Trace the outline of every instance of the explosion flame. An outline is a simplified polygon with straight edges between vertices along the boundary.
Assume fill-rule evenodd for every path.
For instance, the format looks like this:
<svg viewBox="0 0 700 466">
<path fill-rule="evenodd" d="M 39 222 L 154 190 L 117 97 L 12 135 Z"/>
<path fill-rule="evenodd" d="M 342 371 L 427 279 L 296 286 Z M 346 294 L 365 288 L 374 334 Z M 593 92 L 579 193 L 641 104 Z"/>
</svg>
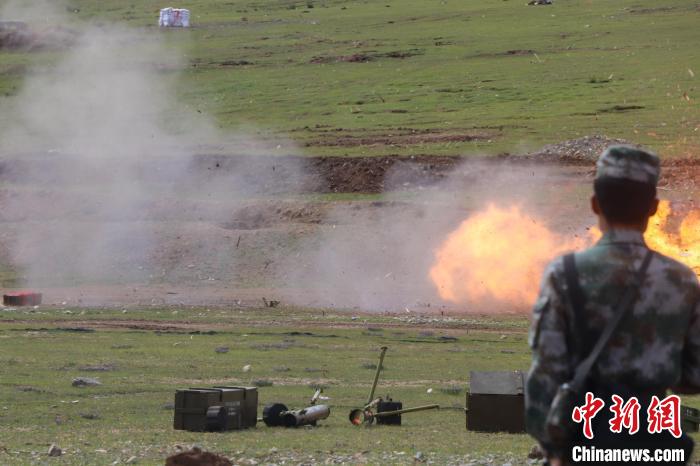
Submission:
<svg viewBox="0 0 700 466">
<path fill-rule="evenodd" d="M 590 229 L 587 237 L 568 237 L 555 233 L 540 220 L 525 213 L 517 206 L 502 208 L 493 204 L 463 221 L 457 229 L 451 233 L 436 251 L 434 264 L 430 270 L 429 275 L 442 299 L 450 303 L 485 305 L 504 304 L 520 308 L 531 306 L 536 298 L 542 273 L 546 264 L 560 254 L 589 246 L 600 237 L 600 231 L 595 227 Z M 700 276 L 700 209 L 691 210 L 683 217 L 675 214 L 669 201 L 661 201 L 657 214 L 650 221 L 645 237 L 649 247 L 688 265 Z"/>
<path fill-rule="evenodd" d="M 684 216 L 680 218 L 680 223 L 674 232 L 673 223 L 679 218 L 674 213 L 670 202 L 662 201 L 655 216 L 650 219 L 649 227 L 645 235 L 645 239 L 649 247 L 663 254 L 671 257 L 691 267 L 700 278 L 700 209 L 692 209 Z"/>
<path fill-rule="evenodd" d="M 700 278 L 700 209 L 692 209 L 684 216 L 674 211 L 671 202 L 664 200 L 659 203 L 657 213 L 650 219 L 645 236 L 647 246 L 660 253 L 675 259 L 689 266 Z M 601 235 L 600 230 L 596 227 L 591 229 L 593 238 L 597 240 Z"/>
<path fill-rule="evenodd" d="M 580 239 L 570 240 L 554 233 L 539 220 L 522 212 L 518 206 L 506 208 L 490 205 L 483 211 L 479 212 L 462 222 L 458 228 L 450 234 L 436 252 L 436 260 L 430 271 L 430 276 L 442 299 L 455 303 L 505 303 L 517 305 L 527 305 L 532 303 L 536 297 L 542 272 L 547 262 L 559 254 L 584 246 L 587 241 Z"/>
</svg>

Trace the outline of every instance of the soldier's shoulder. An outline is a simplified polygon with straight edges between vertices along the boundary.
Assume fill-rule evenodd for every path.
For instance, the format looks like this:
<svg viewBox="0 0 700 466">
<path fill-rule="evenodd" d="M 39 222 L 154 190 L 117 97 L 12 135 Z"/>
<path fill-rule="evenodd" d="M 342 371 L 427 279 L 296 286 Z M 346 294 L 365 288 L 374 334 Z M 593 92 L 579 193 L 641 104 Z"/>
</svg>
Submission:
<svg viewBox="0 0 700 466">
<path fill-rule="evenodd" d="M 564 257 L 567 255 L 561 255 L 549 262 L 545 268 L 544 275 L 546 277 L 552 276 L 563 275 L 564 271 Z"/>
<path fill-rule="evenodd" d="M 697 275 L 690 267 L 675 259 L 655 251 L 655 256 L 653 265 L 650 270 L 653 272 L 662 274 L 669 280 L 680 286 L 691 286 L 695 288 L 700 292 L 700 284 Z"/>
<path fill-rule="evenodd" d="M 574 252 L 568 253 L 558 256 L 550 262 L 548 264 L 545 269 L 545 277 L 553 276 L 558 277 L 563 277 L 565 273 L 565 257 L 571 254 L 574 256 L 574 262 L 577 269 L 586 264 L 600 259 L 593 248 L 586 249 Z"/>
</svg>

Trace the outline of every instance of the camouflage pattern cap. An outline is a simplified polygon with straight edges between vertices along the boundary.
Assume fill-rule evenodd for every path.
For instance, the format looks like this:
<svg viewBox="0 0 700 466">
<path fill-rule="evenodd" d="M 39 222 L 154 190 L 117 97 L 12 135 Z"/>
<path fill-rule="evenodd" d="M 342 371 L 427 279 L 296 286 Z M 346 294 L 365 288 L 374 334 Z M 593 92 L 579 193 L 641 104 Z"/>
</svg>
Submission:
<svg viewBox="0 0 700 466">
<path fill-rule="evenodd" d="M 657 155 L 629 145 L 615 145 L 607 148 L 599 158 L 596 165 L 596 179 L 606 177 L 624 179 L 650 184 L 656 186 L 658 182 L 660 174 L 660 161 Z"/>
</svg>

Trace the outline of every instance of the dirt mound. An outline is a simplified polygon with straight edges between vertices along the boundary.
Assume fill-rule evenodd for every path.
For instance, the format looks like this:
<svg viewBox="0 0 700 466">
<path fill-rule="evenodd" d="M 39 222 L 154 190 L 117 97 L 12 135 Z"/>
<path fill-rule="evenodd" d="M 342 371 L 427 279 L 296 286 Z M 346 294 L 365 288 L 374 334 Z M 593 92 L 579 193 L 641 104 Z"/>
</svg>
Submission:
<svg viewBox="0 0 700 466">
<path fill-rule="evenodd" d="M 355 157 L 351 158 L 329 157 L 320 157 L 309 159 L 310 168 L 323 180 L 322 186 L 329 192 L 358 192 L 379 193 L 391 188 L 413 183 L 430 184 L 445 178 L 460 160 L 460 157 L 437 156 L 415 157 L 385 156 L 387 157 Z M 393 176 L 387 177 L 388 173 Z"/>
<path fill-rule="evenodd" d="M 276 156 L 278 157 L 259 157 L 259 171 L 266 172 L 270 181 L 264 186 L 250 186 L 245 188 L 250 192 L 259 189 L 264 193 L 301 192 L 311 192 L 326 193 L 347 192 L 378 193 L 405 183 L 427 185 L 443 179 L 461 159 L 453 156 L 415 156 L 323 157 Z M 193 166 L 202 171 L 211 170 L 233 171 L 238 169 L 242 157 L 234 156 L 218 156 L 200 155 Z M 294 168 L 299 168 L 306 176 L 302 179 L 295 175 Z"/>
<path fill-rule="evenodd" d="M 621 139 L 612 138 L 602 135 L 591 135 L 554 144 L 547 145 L 531 156 L 535 157 L 565 162 L 572 162 L 595 163 L 602 152 L 610 145 L 621 144 L 636 145 L 628 141 Z"/>
<path fill-rule="evenodd" d="M 191 450 L 176 454 L 169 457 L 166 460 L 165 466 L 233 466 L 233 463 L 228 459 L 222 456 L 209 452 L 205 452 L 198 448 L 194 448 Z"/>
</svg>

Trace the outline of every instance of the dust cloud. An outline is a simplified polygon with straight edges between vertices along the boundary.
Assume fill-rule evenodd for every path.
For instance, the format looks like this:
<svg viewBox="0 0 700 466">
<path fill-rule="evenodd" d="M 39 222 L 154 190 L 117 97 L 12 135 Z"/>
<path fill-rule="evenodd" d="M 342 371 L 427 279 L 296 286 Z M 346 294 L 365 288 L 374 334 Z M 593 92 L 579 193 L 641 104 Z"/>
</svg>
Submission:
<svg viewBox="0 0 700 466">
<path fill-rule="evenodd" d="M 573 198 L 585 187 L 571 180 L 558 168 L 496 162 L 475 162 L 467 159 L 442 182 L 433 186 L 414 186 L 394 180 L 403 180 L 401 166 L 387 177 L 387 185 L 401 190 L 385 194 L 382 201 L 367 201 L 367 215 L 359 220 L 350 208 L 339 207 L 329 215 L 329 224 L 306 253 L 311 257 L 298 272 L 301 281 L 309 285 L 318 301 L 330 306 L 357 307 L 365 310 L 479 312 L 527 311 L 531 305 L 530 298 L 535 294 L 545 264 L 557 254 L 585 245 L 587 209 L 581 202 L 560 202 L 569 195 Z M 432 275 L 440 257 L 439 251 L 448 238 L 466 220 L 487 212 L 489 206 L 503 208 L 507 212 L 463 246 L 452 244 L 446 253 L 453 261 L 444 272 L 458 282 L 450 285 L 460 289 L 455 296 L 440 292 L 440 285 Z M 533 243 L 524 244 L 523 239 L 538 240 L 547 243 L 534 248 Z M 531 232 L 522 232 L 536 221 L 540 224 Z M 513 289 L 524 284 L 531 286 L 532 290 Z M 497 243 L 502 249 L 487 255 Z M 547 224 L 551 218 L 559 218 L 556 225 Z M 485 278 L 492 278 L 495 283 L 487 283 Z"/>
<path fill-rule="evenodd" d="M 34 25 L 58 26 L 65 18 L 66 7 L 61 1 L 39 0 L 8 0 L 0 4 L 0 20 L 25 22 Z"/>
<path fill-rule="evenodd" d="M 222 134 L 206 116 L 184 105 L 177 96 L 179 71 L 188 64 L 181 61 L 179 51 L 164 45 L 156 34 L 114 25 L 86 25 L 71 23 L 76 39 L 55 63 L 35 67 L 27 74 L 17 95 L 2 100 L 0 139 L 0 191 L 3 253 L 19 271 L 22 286 L 163 282 L 173 277 L 194 282 L 214 279 L 214 272 L 223 261 L 230 270 L 236 266 L 228 254 L 236 240 L 221 225 L 231 221 L 240 207 L 237 202 L 277 187 L 274 157 L 263 157 L 282 147 L 289 153 L 295 150 L 287 141 L 272 138 L 262 141 L 246 133 Z M 11 2 L 2 6 L 2 18 L 62 23 L 58 2 Z M 302 183 L 302 171 L 287 162 L 284 174 L 289 190 Z M 227 155 L 238 155 L 234 168 L 222 170 L 226 157 L 212 157 L 211 152 L 223 146 Z"/>
</svg>

